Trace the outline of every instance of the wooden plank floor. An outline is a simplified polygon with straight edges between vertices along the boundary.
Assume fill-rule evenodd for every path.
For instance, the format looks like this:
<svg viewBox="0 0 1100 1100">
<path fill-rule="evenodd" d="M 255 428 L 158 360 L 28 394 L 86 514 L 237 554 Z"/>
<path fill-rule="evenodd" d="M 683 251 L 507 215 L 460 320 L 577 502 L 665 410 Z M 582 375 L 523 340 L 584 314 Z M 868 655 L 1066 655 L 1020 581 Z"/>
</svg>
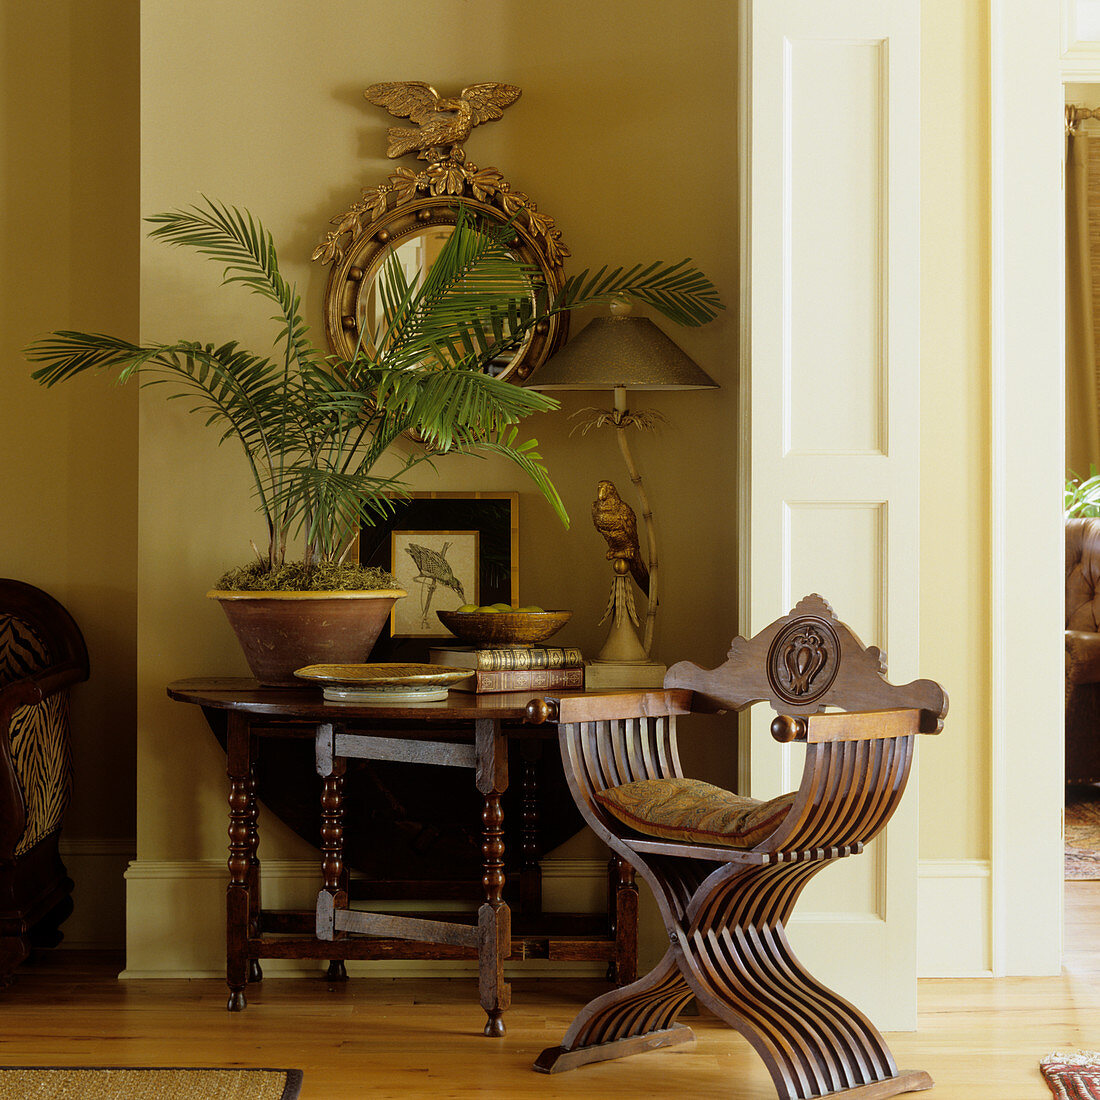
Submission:
<svg viewBox="0 0 1100 1100">
<path fill-rule="evenodd" d="M 0 1065 L 234 1065 L 302 1068 L 306 1072 L 302 1100 L 335 1100 L 493 1097 L 511 1100 L 610 1097 L 727 1097 L 733 1100 L 771 1100 L 775 1094 L 758 1059 L 742 1038 L 706 1015 L 688 1021 L 699 1036 L 695 1052 L 657 1052 L 549 1077 L 530 1071 L 537 1052 L 559 1039 L 578 1007 L 601 985 L 563 980 L 517 982 L 505 1040 L 483 1039 L 473 980 L 354 980 L 332 993 L 321 983 L 298 979 L 267 980 L 243 1014 L 225 1013 L 225 985 L 217 980 L 116 981 L 120 961 L 59 950 L 20 970 L 17 982 L 0 996 Z M 1058 1048 L 1100 1048 L 1100 882 L 1067 882 L 1066 962 L 1061 976 L 1046 978 L 922 980 L 919 990 L 919 1031 L 888 1035 L 900 1067 L 929 1070 L 936 1082 L 936 1100 L 1041 1100 L 1049 1096 L 1036 1067 L 1041 1055 Z"/>
</svg>

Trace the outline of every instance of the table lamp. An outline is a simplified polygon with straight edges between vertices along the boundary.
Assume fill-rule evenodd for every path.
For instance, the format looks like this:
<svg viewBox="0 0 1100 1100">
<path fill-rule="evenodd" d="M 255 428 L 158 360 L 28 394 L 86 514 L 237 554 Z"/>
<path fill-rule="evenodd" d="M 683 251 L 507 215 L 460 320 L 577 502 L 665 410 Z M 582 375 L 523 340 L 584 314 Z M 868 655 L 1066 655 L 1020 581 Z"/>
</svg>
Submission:
<svg viewBox="0 0 1100 1100">
<path fill-rule="evenodd" d="M 607 646 L 589 667 L 593 682 L 586 687 L 619 688 L 661 686 L 664 669 L 650 659 L 658 601 L 658 561 L 654 513 L 628 443 L 627 428 L 652 429 L 664 419 L 658 412 L 627 410 L 627 390 L 677 390 L 717 388 L 717 383 L 649 318 L 632 315 L 630 302 L 616 298 L 607 317 L 594 319 L 561 349 L 538 368 L 526 385 L 537 390 L 613 390 L 612 409 L 587 409 L 573 415 L 587 417 L 578 427 L 584 432 L 594 427 L 613 426 L 630 478 L 639 496 L 645 532 L 649 574 L 647 611 L 641 643 L 637 643 L 637 659 L 622 660 L 621 654 L 630 650 L 629 640 L 622 632 L 632 630 L 627 616 L 615 613 Z"/>
</svg>

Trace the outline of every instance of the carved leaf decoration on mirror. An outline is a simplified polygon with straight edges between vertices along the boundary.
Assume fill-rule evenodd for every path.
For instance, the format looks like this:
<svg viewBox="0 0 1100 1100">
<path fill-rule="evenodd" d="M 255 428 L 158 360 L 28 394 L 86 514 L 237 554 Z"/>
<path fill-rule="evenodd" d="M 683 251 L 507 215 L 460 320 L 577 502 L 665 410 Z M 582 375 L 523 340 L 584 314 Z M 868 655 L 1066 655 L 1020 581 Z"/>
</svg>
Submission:
<svg viewBox="0 0 1100 1100">
<path fill-rule="evenodd" d="M 485 201 L 489 199 L 499 190 L 506 185 L 502 175 L 496 168 L 486 168 L 466 176 L 473 196 L 480 201 Z"/>
<path fill-rule="evenodd" d="M 362 200 L 330 221 L 337 228 L 325 235 L 311 257 L 326 264 L 339 262 L 368 226 L 397 206 L 407 203 L 420 196 L 470 198 L 498 207 L 507 219 L 519 213 L 525 227 L 543 248 L 550 263 L 557 267 L 570 255 L 551 219 L 537 213 L 535 205 L 525 193 L 512 190 L 500 171 L 494 167 L 482 168 L 467 162 L 461 139 L 443 151 L 443 146 L 422 147 L 417 155 L 430 161 L 426 168 L 418 172 L 399 165 L 382 184 L 362 191 Z M 401 117 L 411 117 L 421 125 L 436 114 L 469 107 L 474 125 L 501 118 L 503 108 L 518 99 L 521 91 L 514 86 L 488 82 L 467 86 L 457 100 L 442 99 L 428 83 L 413 81 L 371 85 L 365 97 Z"/>
<path fill-rule="evenodd" d="M 420 174 L 400 166 L 390 178 L 391 184 L 391 194 L 395 203 L 403 203 L 415 198 L 419 187 Z"/>
<path fill-rule="evenodd" d="M 462 165 L 449 160 L 433 163 L 426 171 L 430 181 L 430 191 L 433 196 L 444 194 L 460 196 L 465 188 L 466 178 L 466 172 Z"/>
</svg>

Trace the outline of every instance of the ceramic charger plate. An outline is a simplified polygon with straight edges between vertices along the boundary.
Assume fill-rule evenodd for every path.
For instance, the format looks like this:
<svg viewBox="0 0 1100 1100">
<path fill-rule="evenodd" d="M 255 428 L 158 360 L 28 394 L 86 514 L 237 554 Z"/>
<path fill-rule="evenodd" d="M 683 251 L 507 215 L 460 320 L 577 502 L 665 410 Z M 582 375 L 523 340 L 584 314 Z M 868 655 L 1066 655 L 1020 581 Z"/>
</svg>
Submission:
<svg viewBox="0 0 1100 1100">
<path fill-rule="evenodd" d="M 301 679 L 322 686 L 325 701 L 384 704 L 410 702 L 432 702 L 446 699 L 450 685 L 469 677 L 472 672 L 468 669 L 426 664 L 394 663 L 375 663 L 371 664 L 336 664 L 312 665 L 296 670 L 294 675 Z"/>
</svg>

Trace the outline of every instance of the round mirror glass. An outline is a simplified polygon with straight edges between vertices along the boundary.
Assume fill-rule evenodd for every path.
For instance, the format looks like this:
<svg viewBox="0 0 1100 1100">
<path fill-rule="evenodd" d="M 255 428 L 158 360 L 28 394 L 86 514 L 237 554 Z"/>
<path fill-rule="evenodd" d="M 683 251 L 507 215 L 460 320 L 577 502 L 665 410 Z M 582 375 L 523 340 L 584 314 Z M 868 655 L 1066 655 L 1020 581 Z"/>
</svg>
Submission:
<svg viewBox="0 0 1100 1100">
<path fill-rule="evenodd" d="M 396 254 L 407 280 L 422 280 L 450 236 L 456 217 L 457 200 L 440 196 L 402 202 L 371 221 L 363 233 L 354 238 L 332 266 L 325 295 L 325 325 L 331 347 L 337 355 L 350 360 L 360 343 L 371 349 L 385 327 L 385 308 L 381 282 L 386 261 Z M 550 262 L 535 232 L 517 218 L 510 221 L 500 210 L 465 195 L 460 201 L 464 209 L 476 217 L 500 224 L 508 223 L 515 234 L 509 250 L 528 274 L 532 299 L 553 297 L 564 283 L 560 262 Z M 521 383 L 566 340 L 568 324 L 566 313 L 539 320 L 518 348 L 510 349 L 487 368 L 496 377 Z"/>
<path fill-rule="evenodd" d="M 355 301 L 356 328 L 363 333 L 363 343 L 368 352 L 377 347 L 377 342 L 387 327 L 386 303 L 381 284 L 386 266 L 396 257 L 403 273 L 404 282 L 417 290 L 421 288 L 429 271 L 452 233 L 452 226 L 441 224 L 423 228 L 417 228 L 396 240 L 391 240 L 378 251 L 370 266 L 363 274 Z M 495 378 L 509 373 L 525 357 L 533 334 L 528 332 L 520 345 L 491 360 L 487 369 Z M 512 331 L 508 318 L 502 318 L 502 336 L 506 340 Z M 522 266 L 522 258 L 512 253 L 517 265 Z"/>
</svg>

